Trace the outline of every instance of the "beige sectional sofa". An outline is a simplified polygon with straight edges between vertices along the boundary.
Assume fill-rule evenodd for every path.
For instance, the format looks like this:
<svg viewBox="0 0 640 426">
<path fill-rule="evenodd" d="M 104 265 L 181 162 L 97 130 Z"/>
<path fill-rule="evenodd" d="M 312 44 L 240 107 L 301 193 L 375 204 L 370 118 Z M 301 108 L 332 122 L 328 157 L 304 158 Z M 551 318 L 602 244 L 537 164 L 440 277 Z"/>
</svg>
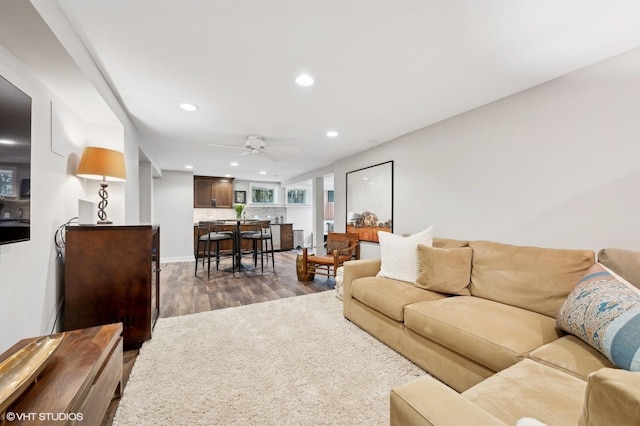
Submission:
<svg viewBox="0 0 640 426">
<path fill-rule="evenodd" d="M 458 276 L 468 267 L 468 286 L 454 290 L 456 295 L 428 290 L 409 282 L 378 276 L 381 264 L 380 258 L 345 263 L 343 289 L 344 316 L 427 371 L 439 380 L 426 376 L 390 391 L 391 423 L 399 425 L 416 424 L 432 425 L 467 424 L 515 424 L 522 418 L 531 417 L 550 425 L 640 424 L 640 374 L 619 369 L 604 355 L 578 338 L 562 331 L 556 324 L 556 316 L 570 293 L 595 262 L 595 253 L 587 250 L 565 250 L 515 246 L 486 241 L 465 241 L 434 238 L 433 245 L 438 256 L 456 253 L 464 255 L 449 257 L 456 264 L 435 268 L 438 274 Z M 601 253 L 601 262 L 619 270 L 619 275 L 629 280 L 640 278 L 640 254 L 611 249 Z M 427 256 L 420 256 L 421 266 L 428 267 Z M 465 251 L 472 253 L 465 261 Z"/>
</svg>

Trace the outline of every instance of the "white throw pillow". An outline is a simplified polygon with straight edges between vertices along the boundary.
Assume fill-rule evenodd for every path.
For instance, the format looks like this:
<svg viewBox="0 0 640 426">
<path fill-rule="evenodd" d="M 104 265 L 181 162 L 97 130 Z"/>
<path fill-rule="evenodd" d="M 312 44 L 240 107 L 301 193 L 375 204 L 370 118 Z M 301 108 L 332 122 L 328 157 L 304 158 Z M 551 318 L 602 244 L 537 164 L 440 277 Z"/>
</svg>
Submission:
<svg viewBox="0 0 640 426">
<path fill-rule="evenodd" d="M 382 231 L 378 232 L 381 255 L 381 268 L 377 276 L 385 277 L 408 282 L 415 283 L 419 274 L 419 260 L 417 247 L 420 244 L 432 246 L 433 235 L 432 226 L 427 229 L 418 233 L 405 237 Z"/>
</svg>

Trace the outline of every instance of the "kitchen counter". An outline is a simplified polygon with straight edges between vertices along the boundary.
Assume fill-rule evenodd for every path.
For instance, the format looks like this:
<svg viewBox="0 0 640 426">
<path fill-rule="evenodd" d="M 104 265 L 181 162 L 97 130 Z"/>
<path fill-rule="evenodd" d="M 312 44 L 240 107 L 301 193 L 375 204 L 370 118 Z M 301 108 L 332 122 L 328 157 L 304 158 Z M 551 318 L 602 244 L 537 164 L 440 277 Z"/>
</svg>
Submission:
<svg viewBox="0 0 640 426">
<path fill-rule="evenodd" d="M 273 249 L 282 251 L 291 250 L 294 248 L 293 243 L 293 223 L 271 223 L 271 229 L 273 240 Z M 194 223 L 194 253 L 197 246 L 197 235 L 198 223 Z M 230 242 L 226 241 L 222 241 L 220 247 L 221 250 L 231 250 Z M 245 241 L 243 244 L 243 250 L 252 248 L 250 241 Z M 261 220 L 259 219 L 245 219 L 248 220 Z"/>
</svg>

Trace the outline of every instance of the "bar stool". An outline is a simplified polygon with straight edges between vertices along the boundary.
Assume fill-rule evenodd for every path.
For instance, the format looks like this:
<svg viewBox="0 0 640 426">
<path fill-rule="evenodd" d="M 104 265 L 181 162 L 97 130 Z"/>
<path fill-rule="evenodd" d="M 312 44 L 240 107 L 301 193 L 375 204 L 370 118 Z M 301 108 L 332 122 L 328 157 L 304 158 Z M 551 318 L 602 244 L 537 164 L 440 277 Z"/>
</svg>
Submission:
<svg viewBox="0 0 640 426">
<path fill-rule="evenodd" d="M 252 241 L 253 249 L 254 267 L 257 267 L 257 257 L 259 251 L 260 255 L 261 271 L 264 272 L 264 258 L 266 254 L 267 264 L 269 260 L 269 252 L 270 250 L 273 270 L 275 271 L 275 265 L 272 234 L 271 231 L 270 221 L 258 221 L 253 232 L 243 232 L 240 238 Z M 271 248 L 269 251 L 269 242 L 271 244 Z"/>
<path fill-rule="evenodd" d="M 204 269 L 205 255 L 207 259 L 207 264 L 208 278 L 210 278 L 211 252 L 211 246 L 213 242 L 215 244 L 216 270 L 219 270 L 220 256 L 220 241 L 231 240 L 232 242 L 232 254 L 235 253 L 235 240 L 233 232 L 220 230 L 222 224 L 219 222 L 202 221 L 198 223 L 198 231 L 196 243 L 195 256 L 196 263 L 195 268 L 195 275 L 197 275 L 198 265 L 198 259 L 199 253 L 202 247 L 202 265 Z M 232 273 L 235 273 L 235 260 L 232 264 Z"/>
</svg>

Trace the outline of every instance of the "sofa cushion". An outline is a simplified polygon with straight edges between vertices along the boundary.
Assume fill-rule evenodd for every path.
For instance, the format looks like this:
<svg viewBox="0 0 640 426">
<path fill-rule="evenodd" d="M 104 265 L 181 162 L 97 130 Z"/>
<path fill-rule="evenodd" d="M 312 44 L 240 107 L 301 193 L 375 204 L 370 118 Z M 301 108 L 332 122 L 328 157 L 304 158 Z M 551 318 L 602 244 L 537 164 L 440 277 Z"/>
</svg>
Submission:
<svg viewBox="0 0 640 426">
<path fill-rule="evenodd" d="M 603 249 L 598 252 L 598 262 L 602 264 L 629 282 L 636 287 L 640 289 L 640 252 L 613 248 L 606 248 L 608 249 Z"/>
<path fill-rule="evenodd" d="M 558 326 L 579 338 L 602 353 L 618 367 L 633 371 L 640 371 L 640 292 L 634 287 L 616 278 L 598 263 L 593 265 L 571 293 L 562 307 L 557 319 Z"/>
<path fill-rule="evenodd" d="M 532 417 L 548 425 L 576 425 L 581 415 L 585 391 L 587 383 L 577 378 L 550 367 L 526 359 L 513 366 L 500 372 L 467 390 L 462 393 L 463 396 L 507 424 L 514 425 L 523 417 Z"/>
<path fill-rule="evenodd" d="M 404 318 L 404 306 L 418 302 L 440 299 L 446 297 L 445 295 L 418 288 L 412 284 L 405 282 L 382 277 L 364 277 L 352 281 L 351 288 L 351 296 L 365 305 L 397 321 L 403 322 Z"/>
<path fill-rule="evenodd" d="M 582 415 L 579 422 L 579 426 L 594 425 L 638 425 L 640 417 L 640 374 L 617 369 L 604 368 L 589 376 L 586 390 Z"/>
<path fill-rule="evenodd" d="M 471 241 L 465 240 L 461 240 L 453 239 L 438 237 L 434 237 L 432 242 L 432 246 L 438 248 L 451 248 L 468 247 L 470 242 Z"/>
<path fill-rule="evenodd" d="M 405 237 L 387 232 L 379 231 L 378 234 L 381 256 L 381 267 L 378 276 L 409 282 L 414 284 L 417 278 L 419 269 L 418 253 L 417 248 L 418 244 L 432 246 L 432 226 L 427 229 L 412 235 Z"/>
<path fill-rule="evenodd" d="M 595 252 L 584 250 L 551 249 L 532 247 L 523 247 L 484 241 L 475 241 L 470 243 L 473 253 L 470 290 L 472 295 L 522 308 L 555 318 L 563 302 L 579 280 L 594 262 Z"/>
<path fill-rule="evenodd" d="M 454 296 L 449 298 L 426 302 L 415 303 L 405 308 L 404 319 L 407 328 L 476 362 L 495 371 L 499 371 L 512 365 L 524 358 L 533 350 L 559 337 L 561 333 L 555 326 L 554 319 L 534 312 L 480 298 L 469 296 Z"/>
<path fill-rule="evenodd" d="M 419 269 L 419 274 L 415 284 L 417 287 L 448 294 L 459 295 L 471 295 L 468 288 L 470 277 L 472 254 L 472 249 L 468 247 L 454 248 L 435 248 L 422 245 L 418 245 Z"/>
<path fill-rule="evenodd" d="M 609 368 L 614 365 L 602 354 L 573 335 L 567 335 L 551 342 L 537 349 L 530 354 L 529 358 L 536 361 L 557 369 L 586 381 L 589 374 L 606 367 Z"/>
<path fill-rule="evenodd" d="M 453 389 L 431 376 L 424 376 L 408 383 L 403 384 L 392 389 L 390 395 L 390 425 L 394 426 L 415 425 L 471 425 L 494 426 L 506 426 L 504 423 L 466 399 Z"/>
</svg>

